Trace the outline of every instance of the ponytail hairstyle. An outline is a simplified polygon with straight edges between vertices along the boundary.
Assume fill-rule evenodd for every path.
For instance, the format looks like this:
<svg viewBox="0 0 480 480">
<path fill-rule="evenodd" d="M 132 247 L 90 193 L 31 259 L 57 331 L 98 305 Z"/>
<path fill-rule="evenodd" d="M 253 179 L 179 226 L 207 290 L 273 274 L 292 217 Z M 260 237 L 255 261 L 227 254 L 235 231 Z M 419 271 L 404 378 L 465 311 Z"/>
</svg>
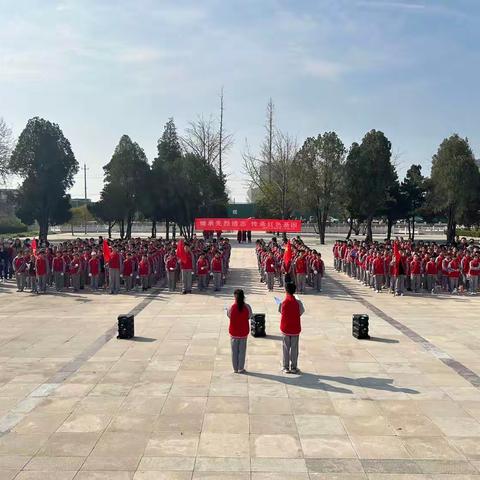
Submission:
<svg viewBox="0 0 480 480">
<path fill-rule="evenodd" d="M 244 291 L 241 289 L 237 289 L 234 291 L 234 295 L 239 311 L 242 311 L 245 303 L 245 298 Z"/>
</svg>

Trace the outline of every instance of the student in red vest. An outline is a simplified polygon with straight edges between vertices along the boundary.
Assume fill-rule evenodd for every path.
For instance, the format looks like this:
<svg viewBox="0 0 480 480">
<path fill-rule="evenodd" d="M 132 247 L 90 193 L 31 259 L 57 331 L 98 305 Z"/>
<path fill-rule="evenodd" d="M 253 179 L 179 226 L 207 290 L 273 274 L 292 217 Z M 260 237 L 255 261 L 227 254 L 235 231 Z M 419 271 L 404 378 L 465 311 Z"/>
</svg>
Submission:
<svg viewBox="0 0 480 480">
<path fill-rule="evenodd" d="M 64 286 L 65 262 L 63 257 L 61 251 L 57 251 L 55 256 L 52 261 L 52 266 L 54 282 L 55 287 L 57 292 L 63 290 Z"/>
<path fill-rule="evenodd" d="M 469 279 L 470 295 L 476 295 L 477 293 L 479 281 L 480 271 L 480 261 L 479 254 L 475 253 L 469 264 Z"/>
<path fill-rule="evenodd" d="M 142 291 L 146 291 L 148 288 L 149 278 L 151 266 L 149 261 L 147 255 L 143 254 L 142 259 L 139 263 L 138 270 L 140 280 L 142 288 Z"/>
<path fill-rule="evenodd" d="M 176 281 L 178 265 L 178 260 L 176 255 L 174 251 L 171 251 L 167 257 L 165 263 L 166 272 L 167 276 L 168 286 L 169 291 L 172 292 L 176 290 Z"/>
<path fill-rule="evenodd" d="M 232 362 L 234 373 L 246 373 L 244 366 L 245 366 L 246 351 L 247 345 L 247 339 L 249 332 L 249 319 L 253 316 L 251 308 L 248 304 L 245 303 L 245 298 L 243 290 L 237 288 L 234 292 L 235 301 L 231 307 L 227 310 L 227 315 L 230 320 L 229 329 L 231 340 Z"/>
<path fill-rule="evenodd" d="M 302 252 L 301 250 L 299 258 L 295 261 L 294 266 L 295 266 L 296 284 L 298 285 L 299 293 L 305 293 L 305 288 L 307 268 L 307 264 L 303 250 Z"/>
<path fill-rule="evenodd" d="M 94 291 L 98 290 L 99 285 L 100 265 L 100 260 L 95 251 L 91 252 L 91 257 L 88 263 L 88 274 L 90 278 L 90 283 L 91 287 Z"/>
<path fill-rule="evenodd" d="M 209 263 L 204 254 L 202 253 L 199 257 L 197 264 L 198 287 L 200 291 L 204 291 L 207 287 L 207 277 L 209 273 Z"/>
<path fill-rule="evenodd" d="M 192 293 L 192 280 L 194 261 L 194 256 L 189 246 L 185 244 L 184 249 L 184 254 L 183 258 L 180 258 L 180 263 L 182 280 L 183 288 L 182 294 Z"/>
<path fill-rule="evenodd" d="M 26 260 L 22 251 L 19 251 L 15 257 L 13 261 L 13 268 L 15 275 L 17 286 L 17 292 L 23 292 L 25 288 L 25 281 L 27 269 L 28 269 Z"/>
<path fill-rule="evenodd" d="M 123 264 L 123 270 L 122 275 L 124 280 L 125 286 L 127 292 L 131 290 L 133 286 L 133 271 L 134 265 L 131 253 L 127 253 L 127 256 Z"/>
<path fill-rule="evenodd" d="M 120 287 L 120 273 L 122 266 L 122 260 L 117 248 L 113 246 L 110 254 L 110 258 L 108 262 L 109 272 L 109 279 L 110 293 L 115 294 L 119 293 Z"/>
<path fill-rule="evenodd" d="M 457 257 L 456 258 L 455 254 L 448 264 L 449 282 L 450 292 L 456 294 L 458 291 L 459 280 L 460 274 L 460 263 Z"/>
<path fill-rule="evenodd" d="M 324 274 L 325 268 L 324 263 L 321 257 L 321 254 L 314 251 L 314 256 L 311 264 L 312 274 L 313 288 L 318 292 L 322 292 L 322 281 Z"/>
<path fill-rule="evenodd" d="M 385 271 L 385 262 L 380 252 L 377 252 L 376 256 L 372 262 L 372 267 L 374 278 L 374 285 L 376 293 L 380 293 L 383 286 Z"/>
<path fill-rule="evenodd" d="M 276 270 L 276 263 L 272 251 L 270 251 L 264 262 L 264 270 L 266 274 L 266 281 L 267 287 L 269 291 L 273 291 L 274 286 L 274 282 Z"/>
<path fill-rule="evenodd" d="M 73 259 L 70 263 L 69 269 L 71 280 L 72 285 L 74 292 L 78 292 L 80 288 L 80 259 L 78 253 L 74 253 Z"/>
<path fill-rule="evenodd" d="M 299 340 L 299 336 L 301 331 L 301 322 L 300 318 L 304 311 L 304 307 L 301 301 L 295 298 L 296 286 L 290 282 L 286 282 L 285 285 L 286 294 L 285 299 L 279 304 L 279 311 L 281 314 L 280 329 L 283 335 L 283 372 L 296 374 L 301 372 L 298 368 Z"/>
<path fill-rule="evenodd" d="M 433 259 L 428 256 L 425 257 L 426 262 L 425 266 L 426 280 L 426 288 L 428 292 L 435 293 L 435 287 L 438 275 L 438 270 L 437 265 L 434 259 Z"/>
<path fill-rule="evenodd" d="M 35 266 L 36 274 L 38 285 L 39 293 L 46 293 L 47 285 L 47 276 L 49 272 L 49 266 L 47 260 L 43 251 L 41 251 L 35 260 Z"/>
<path fill-rule="evenodd" d="M 421 279 L 422 271 L 421 262 L 417 254 L 415 254 L 413 259 L 410 263 L 411 288 L 414 293 L 419 293 L 421 286 Z"/>
<path fill-rule="evenodd" d="M 223 263 L 220 252 L 217 251 L 211 263 L 211 269 L 213 276 L 214 287 L 214 291 L 218 291 L 221 289 L 222 283 L 223 267 Z"/>
</svg>

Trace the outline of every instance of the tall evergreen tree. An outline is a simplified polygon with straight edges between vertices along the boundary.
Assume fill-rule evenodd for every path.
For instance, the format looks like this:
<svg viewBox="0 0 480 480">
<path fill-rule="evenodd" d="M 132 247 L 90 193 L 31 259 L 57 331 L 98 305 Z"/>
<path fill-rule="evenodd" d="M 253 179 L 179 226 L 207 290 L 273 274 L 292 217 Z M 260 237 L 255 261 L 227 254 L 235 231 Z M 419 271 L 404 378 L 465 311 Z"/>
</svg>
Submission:
<svg viewBox="0 0 480 480">
<path fill-rule="evenodd" d="M 105 178 L 104 177 L 105 186 L 102 195 L 102 199 L 107 202 L 114 203 L 123 211 L 123 215 L 121 229 L 125 224 L 125 234 L 126 238 L 130 238 L 132 225 L 135 215 L 142 210 L 146 195 L 148 195 L 148 189 L 145 188 L 149 181 L 150 168 L 145 153 L 138 144 L 132 141 L 128 135 L 123 135 L 120 140 L 109 163 L 104 166 Z"/>
<path fill-rule="evenodd" d="M 361 145 L 353 144 L 347 159 L 345 194 L 349 197 L 349 206 L 356 210 L 358 215 L 363 216 L 366 220 L 366 239 L 372 241 L 372 223 L 375 216 L 381 213 L 390 197 L 390 190 L 394 188 L 397 177 L 394 166 L 391 161 L 391 143 L 381 131 L 372 130 L 364 136 Z"/>
<path fill-rule="evenodd" d="M 425 179 L 421 172 L 421 165 L 412 165 L 408 170 L 405 178 L 401 185 L 401 191 L 405 202 L 406 212 L 406 217 L 409 230 L 409 238 L 414 241 L 415 235 L 415 218 L 418 214 L 425 200 L 426 190 Z"/>
<path fill-rule="evenodd" d="M 432 160 L 431 183 L 431 193 L 428 203 L 433 212 L 444 215 L 447 220 L 447 242 L 454 242 L 457 224 L 462 223 L 470 225 L 478 221 L 479 217 L 480 193 L 480 174 L 467 138 L 461 138 L 457 133 L 448 138 L 444 139 Z"/>
<path fill-rule="evenodd" d="M 173 118 L 170 118 L 166 124 L 162 135 L 157 144 L 157 155 L 152 164 L 152 180 L 154 187 L 151 191 L 151 214 L 149 215 L 154 225 L 161 220 L 165 220 L 166 224 L 166 235 L 169 239 L 170 231 L 170 223 L 175 221 L 176 214 L 178 210 L 178 196 L 182 191 L 179 183 L 180 167 L 180 163 L 182 159 L 182 152 L 179 138 Z"/>
<path fill-rule="evenodd" d="M 9 170 L 24 180 L 19 190 L 17 215 L 24 223 L 31 224 L 35 219 L 39 225 L 39 236 L 41 240 L 46 240 L 49 226 L 67 222 L 71 216 L 70 209 L 70 197 L 66 193 L 72 186 L 79 167 L 68 140 L 63 134 L 59 126 L 41 118 L 35 117 L 28 121 L 18 140 L 9 162 Z"/>
</svg>

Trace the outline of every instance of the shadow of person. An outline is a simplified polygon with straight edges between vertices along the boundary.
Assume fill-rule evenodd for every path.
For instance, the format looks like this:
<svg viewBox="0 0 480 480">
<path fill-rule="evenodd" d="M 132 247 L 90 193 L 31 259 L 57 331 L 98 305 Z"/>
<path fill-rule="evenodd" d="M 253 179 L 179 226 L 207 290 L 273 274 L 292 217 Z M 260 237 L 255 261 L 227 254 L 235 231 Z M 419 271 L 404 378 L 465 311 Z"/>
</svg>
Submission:
<svg viewBox="0 0 480 480">
<path fill-rule="evenodd" d="M 247 376 L 261 378 L 267 380 L 276 381 L 287 385 L 303 387 L 303 388 L 327 391 L 339 393 L 352 394 L 352 390 L 347 389 L 342 387 L 338 387 L 322 382 L 320 376 L 308 373 L 303 373 L 299 376 L 292 376 L 290 377 L 249 371 Z"/>
<path fill-rule="evenodd" d="M 393 379 L 370 377 L 352 378 L 340 376 L 336 376 L 318 375 L 319 379 L 330 381 L 352 386 L 359 386 L 363 388 L 370 389 L 411 394 L 418 394 L 419 391 L 407 388 L 397 387 L 393 385 Z"/>
</svg>

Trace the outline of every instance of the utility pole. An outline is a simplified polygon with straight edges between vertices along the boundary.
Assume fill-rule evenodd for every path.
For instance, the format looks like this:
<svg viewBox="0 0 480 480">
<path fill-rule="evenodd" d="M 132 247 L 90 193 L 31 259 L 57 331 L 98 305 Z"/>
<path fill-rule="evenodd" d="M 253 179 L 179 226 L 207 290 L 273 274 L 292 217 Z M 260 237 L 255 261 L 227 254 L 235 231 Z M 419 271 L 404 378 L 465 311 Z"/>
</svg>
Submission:
<svg viewBox="0 0 480 480">
<path fill-rule="evenodd" d="M 87 186 L 87 178 L 86 174 L 87 168 L 85 162 L 84 164 L 84 198 L 85 202 L 84 209 L 85 207 L 84 216 L 84 232 L 86 236 L 87 234 Z"/>
</svg>

